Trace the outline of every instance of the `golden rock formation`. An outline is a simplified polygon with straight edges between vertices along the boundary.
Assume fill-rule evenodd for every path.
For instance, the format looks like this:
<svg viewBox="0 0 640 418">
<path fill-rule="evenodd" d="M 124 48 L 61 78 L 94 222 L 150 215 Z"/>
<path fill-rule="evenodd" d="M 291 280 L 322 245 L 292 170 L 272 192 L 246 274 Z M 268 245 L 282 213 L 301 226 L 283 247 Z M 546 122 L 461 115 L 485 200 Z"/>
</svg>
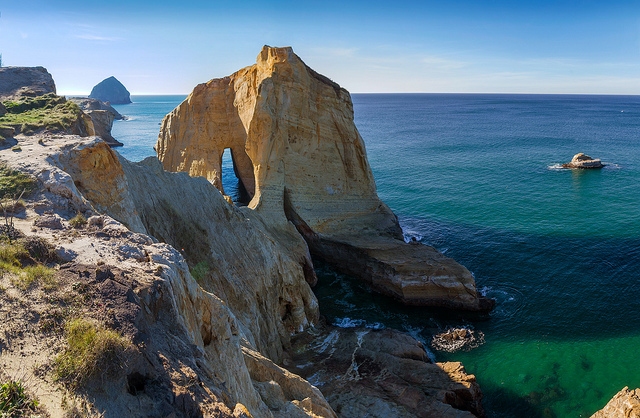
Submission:
<svg viewBox="0 0 640 418">
<path fill-rule="evenodd" d="M 409 304 L 438 306 L 474 310 L 490 310 L 493 302 L 479 296 L 471 273 L 464 267 L 429 246 L 405 243 L 396 216 L 377 196 L 375 181 L 366 156 L 365 144 L 354 123 L 353 107 L 349 93 L 334 82 L 310 69 L 290 48 L 275 48 L 264 46 L 255 63 L 227 77 L 198 85 L 185 101 L 164 118 L 156 149 L 165 170 L 186 172 L 192 176 L 204 176 L 224 194 L 221 178 L 221 160 L 225 149 L 230 148 L 236 174 L 252 198 L 249 208 L 261 215 L 272 231 L 286 230 L 292 222 L 306 240 L 312 253 L 334 265 L 338 269 L 357 276 L 371 284 L 373 288 Z"/>
</svg>

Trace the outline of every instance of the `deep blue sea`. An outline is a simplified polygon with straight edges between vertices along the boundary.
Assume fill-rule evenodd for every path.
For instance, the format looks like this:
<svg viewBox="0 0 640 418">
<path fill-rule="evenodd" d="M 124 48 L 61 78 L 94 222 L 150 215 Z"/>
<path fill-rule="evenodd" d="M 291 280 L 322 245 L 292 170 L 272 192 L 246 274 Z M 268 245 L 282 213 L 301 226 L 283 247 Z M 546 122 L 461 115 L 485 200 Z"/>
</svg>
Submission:
<svg viewBox="0 0 640 418">
<path fill-rule="evenodd" d="M 450 326 L 466 326 L 484 334 L 486 343 L 468 352 L 449 353 L 431 350 L 437 361 L 462 361 L 469 373 L 475 374 L 484 394 L 484 404 L 489 417 L 588 417 L 625 386 L 640 387 L 640 166 L 640 96 L 453 94 L 352 94 L 356 124 L 365 141 L 380 196 L 398 215 L 407 238 L 414 237 L 445 252 L 474 272 L 478 288 L 498 301 L 491 315 L 452 314 L 421 308 L 405 307 L 369 291 L 363 284 L 319 266 L 319 284 L 316 289 L 322 313 L 335 323 L 393 327 L 407 331 L 429 346 L 431 335 Z M 184 96 L 133 96 L 134 104 L 115 107 L 131 119 L 114 123 L 113 136 L 126 144 L 117 150 L 134 162 L 152 154 L 162 117 L 180 103 Z M 559 168 L 579 151 L 603 160 L 608 166 L 597 171 L 578 171 Z M 229 156 L 225 157 L 223 180 L 226 191 L 236 184 Z"/>
</svg>

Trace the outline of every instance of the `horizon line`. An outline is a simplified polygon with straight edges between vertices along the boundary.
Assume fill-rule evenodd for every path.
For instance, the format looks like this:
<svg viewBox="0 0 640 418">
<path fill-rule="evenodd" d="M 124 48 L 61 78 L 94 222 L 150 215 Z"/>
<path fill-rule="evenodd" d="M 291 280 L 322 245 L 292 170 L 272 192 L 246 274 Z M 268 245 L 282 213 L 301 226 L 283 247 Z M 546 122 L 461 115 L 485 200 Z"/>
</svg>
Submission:
<svg viewBox="0 0 640 418">
<path fill-rule="evenodd" d="M 349 94 L 470 94 L 521 95 L 567 95 L 612 96 L 640 96 L 640 93 L 565 93 L 515 92 L 349 92 Z M 187 93 L 130 93 L 131 96 L 188 96 L 191 92 Z M 88 94 L 74 92 L 72 93 L 56 93 L 60 96 L 77 97 L 88 97 Z"/>
</svg>

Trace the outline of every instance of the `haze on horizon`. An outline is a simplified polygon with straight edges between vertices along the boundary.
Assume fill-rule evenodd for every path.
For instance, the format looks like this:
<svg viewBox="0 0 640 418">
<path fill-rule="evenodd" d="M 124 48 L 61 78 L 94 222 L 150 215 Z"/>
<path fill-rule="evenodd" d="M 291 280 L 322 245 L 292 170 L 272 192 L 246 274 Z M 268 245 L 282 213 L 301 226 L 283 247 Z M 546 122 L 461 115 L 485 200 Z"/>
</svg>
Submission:
<svg viewBox="0 0 640 418">
<path fill-rule="evenodd" d="M 263 45 L 290 46 L 311 67 L 355 93 L 384 92 L 422 92 L 445 93 L 481 92 L 498 93 L 640 94 L 640 2 L 624 0 L 615 2 L 562 0 L 556 1 L 405 1 L 395 2 L 332 0 L 322 2 L 274 1 L 194 1 L 178 2 L 141 0 L 100 2 L 69 0 L 23 0 L 0 4 L 0 51 L 5 66 L 45 66 L 53 76 L 60 94 L 88 94 L 93 86 L 113 74 L 134 94 L 187 94 L 197 84 L 228 75 L 255 62 L 255 58 Z"/>
</svg>

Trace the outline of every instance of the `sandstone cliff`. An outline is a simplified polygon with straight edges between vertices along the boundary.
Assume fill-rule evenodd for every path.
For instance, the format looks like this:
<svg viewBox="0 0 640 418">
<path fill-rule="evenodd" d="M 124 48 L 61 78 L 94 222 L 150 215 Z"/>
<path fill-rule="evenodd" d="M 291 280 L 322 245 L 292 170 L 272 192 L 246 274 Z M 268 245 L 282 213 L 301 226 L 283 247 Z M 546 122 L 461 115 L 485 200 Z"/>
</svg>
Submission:
<svg viewBox="0 0 640 418">
<path fill-rule="evenodd" d="M 236 174 L 252 198 L 249 208 L 267 220 L 274 232 L 292 222 L 307 242 L 312 253 L 340 269 L 365 280 L 375 289 L 405 303 L 475 310 L 490 310 L 493 303 L 478 295 L 473 277 L 467 269 L 429 246 L 405 244 L 396 216 L 378 197 L 372 172 L 367 160 L 364 142 L 353 123 L 353 108 L 349 93 L 334 82 L 310 69 L 288 48 L 264 47 L 258 56 L 257 63 L 222 79 L 215 79 L 197 86 L 187 99 L 164 119 L 156 148 L 165 170 L 186 172 L 192 176 L 204 176 L 224 194 L 221 181 L 221 158 L 225 149 L 230 148 Z"/>
<path fill-rule="evenodd" d="M 19 100 L 25 97 L 34 97 L 43 95 L 49 93 L 56 93 L 56 89 L 54 81 L 50 73 L 43 67 L 0 67 L 0 101 L 11 100 Z"/>
<path fill-rule="evenodd" d="M 56 288 L 42 293 L 39 288 L 20 290 L 4 275 L 2 298 L 3 315 L 20 333 L 9 332 L 0 353 L 5 372 L 16 376 L 26 364 L 33 389 L 53 416 L 62 416 L 60 405 L 74 399 L 103 416 L 198 416 L 203 415 L 257 417 L 336 416 L 322 395 L 313 385 L 273 363 L 283 357 L 283 347 L 290 345 L 290 337 L 316 321 L 318 305 L 305 280 L 303 266 L 289 256 L 262 231 L 259 223 L 247 219 L 240 210 L 227 203 L 209 182 L 184 175 L 163 172 L 157 159 L 135 164 L 120 159 L 107 145 L 93 137 L 45 136 L 20 137 L 21 151 L 0 150 L 0 157 L 37 178 L 43 189 L 27 201 L 27 209 L 15 225 L 21 230 L 56 242 L 58 254 L 66 263 L 56 275 Z M 81 389 L 66 388 L 66 396 L 48 373 L 33 372 L 35 365 L 50 364 L 60 348 L 60 334 L 41 333 L 42 323 L 31 318 L 49 318 L 47 311 L 68 311 L 69 303 L 86 318 L 103 323 L 127 336 L 135 344 L 126 361 L 111 374 L 83 385 Z M 210 269 L 194 281 L 184 257 L 208 261 Z M 124 223 L 105 216 L 91 218 L 87 227 L 73 228 L 70 219 L 78 212 L 88 215 L 107 212 Z M 179 251 L 155 238 L 181 245 Z M 277 403 L 269 398 L 276 391 Z M 153 231 L 154 238 L 142 233 Z"/>
<path fill-rule="evenodd" d="M 616 418 L 620 417 L 629 418 L 640 418 L 640 389 L 630 390 L 626 387 L 625 387 L 611 399 L 607 405 L 601 410 L 595 413 L 591 418 Z"/>
<path fill-rule="evenodd" d="M 112 104 L 127 104 L 131 103 L 129 92 L 122 83 L 113 76 L 111 76 L 94 86 L 89 96 L 89 98 L 97 99 L 105 102 L 109 102 Z"/>
</svg>

